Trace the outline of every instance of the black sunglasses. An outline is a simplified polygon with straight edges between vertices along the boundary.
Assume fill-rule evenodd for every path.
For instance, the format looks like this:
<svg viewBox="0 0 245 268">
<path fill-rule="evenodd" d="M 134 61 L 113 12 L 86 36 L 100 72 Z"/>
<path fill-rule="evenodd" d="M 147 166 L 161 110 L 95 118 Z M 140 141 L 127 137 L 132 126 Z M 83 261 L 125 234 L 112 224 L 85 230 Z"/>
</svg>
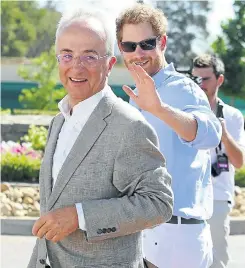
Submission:
<svg viewBox="0 0 245 268">
<path fill-rule="evenodd" d="M 124 52 L 133 52 L 137 49 L 136 48 L 138 44 L 142 50 L 152 50 L 156 47 L 156 43 L 157 39 L 161 36 L 156 36 L 158 37 L 154 37 L 147 39 L 143 40 L 139 42 L 132 42 L 128 41 L 124 42 L 121 42 L 121 47 Z"/>
</svg>

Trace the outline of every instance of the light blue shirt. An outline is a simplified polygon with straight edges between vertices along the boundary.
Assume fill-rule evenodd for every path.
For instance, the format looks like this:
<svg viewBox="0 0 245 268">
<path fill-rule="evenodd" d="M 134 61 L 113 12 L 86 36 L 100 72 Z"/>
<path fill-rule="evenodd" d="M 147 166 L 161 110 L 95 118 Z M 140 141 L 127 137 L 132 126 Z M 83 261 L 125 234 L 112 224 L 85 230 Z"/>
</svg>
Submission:
<svg viewBox="0 0 245 268">
<path fill-rule="evenodd" d="M 195 117 L 198 127 L 195 140 L 191 142 L 186 142 L 175 133 L 171 128 L 158 118 L 145 111 L 141 111 L 144 116 L 157 132 L 160 145 L 160 149 L 166 159 L 167 170 L 172 175 L 172 187 L 174 195 L 174 206 L 173 215 L 186 218 L 207 219 L 211 217 L 213 209 L 213 193 L 211 177 L 211 169 L 210 148 L 216 148 L 220 141 L 222 132 L 220 123 L 210 108 L 208 100 L 205 94 L 198 85 L 184 75 L 175 71 L 173 64 L 169 64 L 166 68 L 162 69 L 152 77 L 160 97 L 163 102 L 173 107 L 191 114 Z M 131 101 L 133 106 L 137 105 Z"/>
</svg>

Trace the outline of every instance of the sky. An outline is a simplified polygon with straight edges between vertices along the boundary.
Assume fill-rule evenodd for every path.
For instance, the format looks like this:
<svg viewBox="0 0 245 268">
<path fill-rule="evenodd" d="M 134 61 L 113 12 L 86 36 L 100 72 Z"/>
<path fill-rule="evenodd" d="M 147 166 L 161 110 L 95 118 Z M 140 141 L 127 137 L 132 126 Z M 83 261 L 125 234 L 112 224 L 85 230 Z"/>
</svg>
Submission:
<svg viewBox="0 0 245 268">
<path fill-rule="evenodd" d="M 194 42 L 193 47 L 194 52 L 198 53 L 208 48 L 209 46 L 216 38 L 221 32 L 220 26 L 221 22 L 233 16 L 232 4 L 234 0 L 211 0 L 212 10 L 208 16 L 208 22 L 207 26 L 210 36 L 207 41 L 203 42 Z M 116 16 L 123 9 L 135 3 L 135 0 L 67 0 L 65 1 L 53 0 L 57 2 L 57 6 L 60 11 L 65 11 L 72 8 L 85 5 L 89 2 L 93 2 L 96 7 L 102 6 L 109 10 L 110 14 Z M 154 5 L 155 0 L 145 0 L 144 3 L 150 3 Z M 46 0 L 39 0 L 39 2 L 46 2 Z M 182 0 L 180 1 L 186 1 Z"/>
<path fill-rule="evenodd" d="M 213 8 L 212 12 L 209 14 L 208 19 L 208 29 L 211 34 L 211 39 L 214 39 L 221 31 L 220 25 L 222 21 L 233 17 L 234 15 L 232 5 L 234 1 L 232 0 L 213 0 L 212 2 Z"/>
<path fill-rule="evenodd" d="M 220 31 L 220 23 L 223 19 L 224 20 L 233 16 L 232 6 L 233 0 L 212 0 L 210 4 L 214 7 L 208 18 L 208 27 L 212 35 L 217 35 Z M 134 1 L 136 0 L 122 0 L 118 1 L 106 0 L 90 0 L 88 1 L 93 1 L 97 6 L 102 5 L 100 6 L 105 6 L 109 9 L 115 12 L 110 13 L 116 15 L 117 13 L 124 8 L 131 5 L 136 2 Z M 88 0 L 71 0 L 67 1 L 62 1 L 64 2 L 59 1 L 61 10 L 65 10 L 74 3 L 76 7 L 77 6 L 79 5 L 83 6 Z M 153 3 L 157 1 L 153 0 L 146 0 L 143 2 L 148 3 Z M 111 3 L 115 3 L 114 5 Z"/>
<path fill-rule="evenodd" d="M 212 10 L 208 16 L 208 20 L 207 27 L 209 33 L 209 37 L 205 43 L 204 42 L 200 43 L 197 41 L 193 43 L 193 51 L 197 54 L 204 52 L 204 50 L 208 49 L 213 42 L 214 42 L 218 35 L 220 35 L 222 31 L 220 26 L 222 22 L 227 20 L 228 19 L 233 17 L 234 15 L 233 9 L 232 5 L 234 1 L 232 0 L 214 0 L 212 1 L 211 2 Z"/>
</svg>

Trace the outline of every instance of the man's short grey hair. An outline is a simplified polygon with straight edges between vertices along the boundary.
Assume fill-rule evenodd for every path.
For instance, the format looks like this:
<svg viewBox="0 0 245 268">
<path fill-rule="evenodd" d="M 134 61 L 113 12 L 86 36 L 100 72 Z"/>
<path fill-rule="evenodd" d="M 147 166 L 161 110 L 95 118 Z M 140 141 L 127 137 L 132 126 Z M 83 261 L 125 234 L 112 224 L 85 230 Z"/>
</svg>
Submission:
<svg viewBox="0 0 245 268">
<path fill-rule="evenodd" d="M 113 56 L 114 54 L 114 47 L 116 38 L 115 35 L 115 20 L 109 20 L 110 15 L 103 12 L 92 7 L 91 7 L 87 10 L 80 8 L 76 10 L 71 10 L 62 14 L 62 16 L 57 26 L 55 44 L 57 41 L 57 39 L 60 34 L 63 30 L 64 29 L 73 23 L 80 22 L 86 22 L 90 19 L 92 19 L 96 20 L 101 23 L 102 27 L 104 30 L 106 41 L 106 46 L 107 52 L 106 52 L 109 56 Z"/>
</svg>

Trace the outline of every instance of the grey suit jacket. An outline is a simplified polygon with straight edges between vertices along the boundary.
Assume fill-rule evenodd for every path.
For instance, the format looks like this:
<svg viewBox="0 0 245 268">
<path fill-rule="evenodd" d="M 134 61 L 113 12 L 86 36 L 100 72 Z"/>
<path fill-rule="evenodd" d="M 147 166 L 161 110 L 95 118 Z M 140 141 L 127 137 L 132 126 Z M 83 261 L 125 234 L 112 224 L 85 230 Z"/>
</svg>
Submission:
<svg viewBox="0 0 245 268">
<path fill-rule="evenodd" d="M 64 121 L 63 114 L 58 114 L 50 123 L 48 139 L 40 172 L 40 192 L 41 214 L 55 209 L 73 205 L 80 202 L 82 203 L 86 225 L 86 232 L 79 229 L 58 243 L 54 243 L 44 239 L 37 240 L 28 268 L 44 268 L 47 252 L 52 268 L 69 268 L 73 267 L 80 268 L 106 268 L 110 267 L 117 268 L 139 268 L 143 267 L 141 233 L 143 229 L 153 227 L 170 219 L 172 213 L 173 199 L 170 184 L 172 180 L 165 167 L 165 160 L 157 148 L 158 142 L 156 134 L 138 111 L 127 103 L 118 98 L 110 90 L 100 101 L 82 130 L 61 169 L 52 192 L 52 162 L 58 136 Z"/>
</svg>

